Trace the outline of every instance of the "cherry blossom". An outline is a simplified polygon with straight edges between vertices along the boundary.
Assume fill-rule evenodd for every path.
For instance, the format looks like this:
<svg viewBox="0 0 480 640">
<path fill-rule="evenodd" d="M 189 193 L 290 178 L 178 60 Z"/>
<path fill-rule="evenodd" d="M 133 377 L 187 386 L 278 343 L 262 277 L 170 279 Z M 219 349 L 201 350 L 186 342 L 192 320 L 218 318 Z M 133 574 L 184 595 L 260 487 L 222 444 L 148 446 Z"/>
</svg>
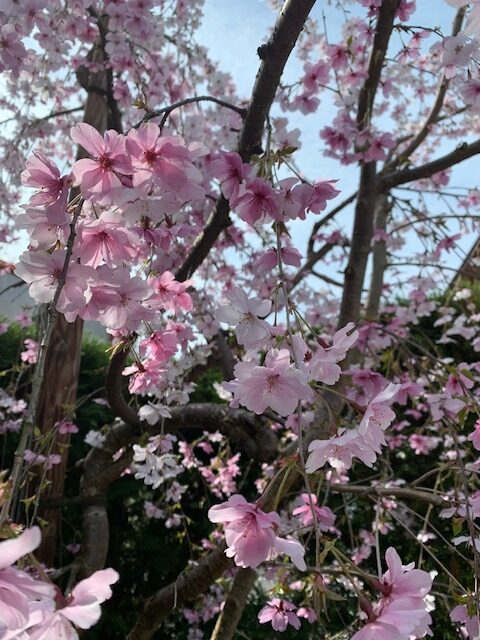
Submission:
<svg viewBox="0 0 480 640">
<path fill-rule="evenodd" d="M 223 523 L 227 546 L 226 555 L 234 558 L 236 566 L 257 568 L 263 561 L 275 558 L 279 554 L 289 555 L 296 567 L 302 571 L 306 570 L 306 565 L 303 557 L 305 550 L 299 542 L 292 537 L 280 538 L 275 534 L 280 525 L 280 518 L 276 512 L 264 513 L 258 505 L 248 503 L 242 495 L 232 495 L 228 501 L 210 508 L 208 516 L 212 523 Z"/>
<path fill-rule="evenodd" d="M 133 185 L 140 188 L 143 193 L 147 193 L 150 187 L 155 184 L 162 188 L 172 190 L 183 193 L 188 181 L 192 179 L 198 180 L 200 175 L 191 162 L 191 156 L 182 139 L 178 136 L 160 136 L 160 128 L 156 123 L 150 122 L 141 124 L 139 128 L 130 131 L 126 140 L 127 149 L 130 154 L 133 168 Z"/>
<path fill-rule="evenodd" d="M 267 317 L 270 312 L 272 304 L 270 300 L 262 300 L 256 297 L 248 298 L 245 292 L 237 286 L 226 293 L 225 297 L 229 300 L 230 304 L 220 306 L 216 311 L 216 317 L 219 321 L 236 325 L 237 342 L 250 349 L 262 346 L 270 336 L 272 327 L 262 318 Z"/>
<path fill-rule="evenodd" d="M 258 614 L 258 619 L 261 624 L 270 622 L 273 628 L 275 631 L 284 632 L 289 624 L 297 630 L 300 629 L 301 624 L 297 614 L 298 614 L 296 606 L 289 602 L 278 598 L 273 598 L 262 608 Z"/>
<path fill-rule="evenodd" d="M 351 640 L 369 640 L 380 636 L 389 640 L 409 640 L 410 636 L 421 637 L 428 633 L 431 618 L 427 610 L 425 599 L 432 585 L 432 580 L 429 574 L 422 570 L 413 569 L 414 564 L 403 566 L 399 556 L 395 549 L 391 547 L 386 552 L 385 557 L 388 569 L 383 576 L 381 589 L 382 593 L 382 598 L 370 615 L 371 619 L 364 627 L 353 636 Z"/>
<path fill-rule="evenodd" d="M 35 550 L 41 542 L 41 534 L 38 526 L 25 530 L 16 538 L 0 542 L 0 610 L 1 614 L 0 627 L 0 632 L 3 636 L 7 630 L 16 631 L 21 631 L 28 623 L 30 615 L 30 604 L 40 602 L 54 598 L 55 591 L 52 585 L 33 578 L 23 571 L 12 567 L 19 559 Z"/>
<path fill-rule="evenodd" d="M 234 372 L 237 377 L 231 384 L 236 402 L 242 404 L 255 413 L 261 414 L 269 407 L 283 417 L 293 413 L 300 400 L 309 400 L 313 399 L 313 393 L 307 382 L 307 378 L 305 374 L 297 369 L 291 364 L 289 349 L 270 349 L 265 358 L 265 366 L 256 366 L 251 363 L 240 363 L 235 366 Z"/>
<path fill-rule="evenodd" d="M 473 432 L 469 434 L 468 439 L 468 440 L 472 442 L 473 447 L 477 450 L 480 450 L 480 420 L 477 420 L 475 423 Z"/>
<path fill-rule="evenodd" d="M 85 123 L 78 123 L 71 129 L 71 137 L 78 144 L 84 147 L 93 159 L 79 159 L 74 165 L 72 170 L 75 180 L 79 183 L 84 196 L 98 202 L 106 202 L 122 190 L 121 175 L 130 175 L 132 171 L 131 165 L 125 150 L 125 139 L 114 130 L 107 131 L 103 138 L 92 126 Z"/>
<path fill-rule="evenodd" d="M 292 511 L 292 515 L 300 517 L 303 525 L 308 526 L 312 525 L 314 521 L 311 504 L 312 502 L 315 513 L 315 517 L 319 530 L 326 531 L 333 527 L 336 517 L 334 513 L 327 506 L 318 507 L 317 504 L 318 500 L 316 494 L 302 494 L 301 497 L 305 505 L 296 508 Z"/>
<path fill-rule="evenodd" d="M 372 466 L 376 459 L 376 455 L 377 451 L 370 446 L 359 433 L 356 429 L 345 431 L 339 431 L 338 435 L 326 440 L 313 440 L 310 444 L 308 449 L 310 453 L 306 461 L 306 469 L 308 473 L 312 473 L 324 466 L 327 462 L 334 468 L 343 471 L 348 470 L 351 466 L 354 457 L 359 458 L 366 466 Z"/>
<path fill-rule="evenodd" d="M 465 631 L 467 636 L 469 640 L 475 640 L 479 635 L 479 624 L 476 615 L 469 615 L 467 606 L 463 605 L 457 605 L 450 613 L 450 619 L 454 622 L 460 623 L 465 625 Z"/>
</svg>

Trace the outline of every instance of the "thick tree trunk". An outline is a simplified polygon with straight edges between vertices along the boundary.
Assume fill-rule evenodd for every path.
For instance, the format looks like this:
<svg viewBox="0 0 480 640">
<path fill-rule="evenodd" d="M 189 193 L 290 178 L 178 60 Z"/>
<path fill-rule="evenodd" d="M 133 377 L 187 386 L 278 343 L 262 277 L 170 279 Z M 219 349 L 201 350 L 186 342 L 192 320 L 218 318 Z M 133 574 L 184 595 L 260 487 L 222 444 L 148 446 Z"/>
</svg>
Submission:
<svg viewBox="0 0 480 640">
<path fill-rule="evenodd" d="M 384 276 L 387 266 L 387 248 L 385 240 L 382 237 L 375 242 L 372 253 L 372 270 L 366 310 L 366 318 L 369 320 L 375 320 L 378 316 L 380 304 L 384 283 Z M 375 227 L 374 231 L 386 231 L 388 216 L 391 209 L 387 195 L 383 194 L 378 197 L 375 212 Z"/>
<path fill-rule="evenodd" d="M 81 344 L 83 329 L 83 320 L 79 318 L 74 322 L 69 324 L 61 313 L 57 319 L 47 353 L 46 360 L 44 382 L 40 394 L 38 409 L 38 426 L 43 437 L 50 433 L 55 423 L 63 419 L 74 406 L 76 401 L 81 355 Z M 119 113 L 111 97 L 111 71 L 102 71 L 91 74 L 82 67 L 76 72 L 79 82 L 88 94 L 83 121 L 94 126 L 101 134 L 109 128 L 120 129 Z M 69 434 L 62 435 L 57 432 L 53 436 L 51 452 L 61 455 L 61 462 L 46 473 L 47 486 L 42 489 L 42 496 L 59 499 L 63 496 L 68 457 Z M 37 553 L 37 558 L 47 566 L 53 566 L 57 547 L 57 536 L 60 523 L 61 507 L 52 507 L 41 511 L 39 515 L 48 523 L 43 532 L 41 546 Z M 106 57 L 103 47 L 103 41 L 100 36 L 89 57 L 93 62 L 104 62 Z M 89 156 L 81 146 L 77 153 L 77 159 Z"/>
</svg>

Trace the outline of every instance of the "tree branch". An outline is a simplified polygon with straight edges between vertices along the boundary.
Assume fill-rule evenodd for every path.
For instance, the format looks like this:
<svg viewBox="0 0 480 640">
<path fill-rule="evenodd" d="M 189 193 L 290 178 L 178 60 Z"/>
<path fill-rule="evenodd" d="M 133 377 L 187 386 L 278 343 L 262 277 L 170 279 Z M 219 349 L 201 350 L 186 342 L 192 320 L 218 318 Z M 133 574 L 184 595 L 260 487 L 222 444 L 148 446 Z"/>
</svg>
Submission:
<svg viewBox="0 0 480 640">
<path fill-rule="evenodd" d="M 224 554 L 225 546 L 220 546 L 200 560 L 198 564 L 192 568 L 186 570 L 178 576 L 176 580 L 156 593 L 147 600 L 143 610 L 136 623 L 125 640 L 150 640 L 162 621 L 172 610 L 182 607 L 185 603 L 193 600 L 199 595 L 208 589 L 213 582 L 222 576 L 225 571 L 233 566 L 233 561 Z"/>
<path fill-rule="evenodd" d="M 407 183 L 417 180 L 428 178 L 437 173 L 455 165 L 480 153 L 480 139 L 470 144 L 466 143 L 461 144 L 453 151 L 432 161 L 418 167 L 408 168 L 378 176 L 378 189 L 379 193 L 385 193 L 398 186 Z"/>
<path fill-rule="evenodd" d="M 48 316 L 47 325 L 43 334 L 40 346 L 38 358 L 34 371 L 28 407 L 22 426 L 20 437 L 14 456 L 13 464 L 9 479 L 11 491 L 3 503 L 0 515 L 0 527 L 4 524 L 15 509 L 20 489 L 19 483 L 24 463 L 24 454 L 37 422 L 42 387 L 44 383 L 45 364 L 47 359 L 47 354 L 52 338 L 56 321 L 58 314 L 57 305 L 66 280 L 67 273 L 73 251 L 76 234 L 76 226 L 85 201 L 81 197 L 75 208 L 70 224 L 70 231 L 66 247 L 65 259 L 55 292 L 52 300 L 48 307 Z"/>
<path fill-rule="evenodd" d="M 401 487 L 395 486 L 389 487 L 378 485 L 374 486 L 348 485 L 329 483 L 329 490 L 333 493 L 345 493 L 357 495 L 361 495 L 379 497 L 386 497 L 390 496 L 421 501 L 439 507 L 446 508 L 452 505 L 449 500 L 441 495 L 407 487 Z"/>
<path fill-rule="evenodd" d="M 241 567 L 236 574 L 230 591 L 226 600 L 223 608 L 218 617 L 213 631 L 210 640 L 232 640 L 242 615 L 247 602 L 248 596 L 256 581 L 257 577 L 256 571 L 250 568 L 243 569 Z"/>
<path fill-rule="evenodd" d="M 383 237 L 376 240 L 372 252 L 373 256 L 371 276 L 365 315 L 370 320 L 375 320 L 378 315 L 384 283 L 384 276 L 387 266 L 387 248 L 385 239 Z M 392 206 L 389 202 L 387 195 L 383 194 L 377 198 L 375 214 L 375 230 L 386 231 L 388 218 Z"/>
<path fill-rule="evenodd" d="M 353 202 L 357 196 L 357 191 L 351 195 L 340 203 L 333 209 L 325 215 L 318 221 L 314 225 L 311 232 L 308 244 L 307 253 L 308 256 L 313 253 L 314 247 L 315 237 L 320 228 L 326 224 L 332 219 L 347 206 Z"/>
<path fill-rule="evenodd" d="M 203 102 L 212 102 L 229 109 L 240 115 L 243 119 L 247 113 L 247 109 L 243 107 L 239 107 L 221 99 L 211 96 L 195 96 L 173 103 L 166 107 L 147 112 L 140 122 L 133 126 L 137 129 L 143 122 L 147 122 L 150 120 L 163 114 L 163 117 L 160 125 L 162 129 L 168 117 L 173 110 L 191 104 Z"/>
<path fill-rule="evenodd" d="M 439 121 L 439 115 L 442 108 L 447 90 L 449 86 L 449 79 L 443 76 L 438 87 L 437 95 L 431 110 L 417 134 L 410 143 L 389 166 L 391 168 L 403 163 L 411 156 L 422 143 L 428 135 L 432 126 Z M 456 36 L 461 30 L 466 10 L 466 7 L 463 7 L 458 10 L 453 22 L 451 35 Z"/>
<path fill-rule="evenodd" d="M 302 279 L 312 273 L 313 269 L 317 262 L 327 255 L 336 245 L 334 244 L 327 243 L 318 250 L 314 252 L 310 255 L 305 263 L 297 272 L 293 278 L 291 283 L 290 290 L 291 291 L 300 283 Z"/>
<path fill-rule="evenodd" d="M 303 28 L 315 0 L 286 0 L 269 41 L 258 50 L 262 61 L 256 79 L 252 94 L 238 142 L 238 151 L 246 163 L 261 149 L 262 136 L 266 120 L 277 90 L 287 60 Z M 231 224 L 229 202 L 221 195 L 202 232 L 196 239 L 187 257 L 176 273 L 176 279 L 182 281 L 191 277 L 206 257 L 222 231 Z"/>
<path fill-rule="evenodd" d="M 369 124 L 371 119 L 373 106 L 381 75 L 388 45 L 392 33 L 394 18 L 401 0 L 383 0 L 378 16 L 375 35 L 372 50 L 369 61 L 368 70 L 368 75 L 361 89 L 359 96 L 356 120 L 360 130 L 366 128 Z"/>
<path fill-rule="evenodd" d="M 205 403 L 193 403 L 188 405 L 170 408 L 171 417 L 152 425 L 140 421 L 132 408 L 127 406 L 136 416 L 136 423 L 123 422 L 113 426 L 107 433 L 101 448 L 92 448 L 83 462 L 83 474 L 79 502 L 85 505 L 83 517 L 84 544 L 83 553 L 79 561 L 82 576 L 87 576 L 104 566 L 108 549 L 109 527 L 107 512 L 106 495 L 109 487 L 132 462 L 132 452 L 129 448 L 143 432 L 156 436 L 162 432 L 177 433 L 181 430 L 219 431 L 228 438 L 233 450 L 245 454 L 248 458 L 263 462 L 273 461 L 278 451 L 278 439 L 265 418 L 256 416 L 243 409 L 232 409 L 225 405 Z M 114 455 L 121 449 L 128 449 L 119 459 L 113 461 Z"/>
</svg>

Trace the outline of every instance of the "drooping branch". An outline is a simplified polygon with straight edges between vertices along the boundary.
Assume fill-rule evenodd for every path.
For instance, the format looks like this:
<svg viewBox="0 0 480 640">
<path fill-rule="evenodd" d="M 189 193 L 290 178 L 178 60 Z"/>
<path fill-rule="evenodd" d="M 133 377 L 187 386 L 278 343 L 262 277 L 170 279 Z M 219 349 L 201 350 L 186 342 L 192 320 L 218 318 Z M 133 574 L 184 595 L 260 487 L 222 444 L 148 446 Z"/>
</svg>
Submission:
<svg viewBox="0 0 480 640">
<path fill-rule="evenodd" d="M 107 400 L 111 409 L 115 416 L 136 428 L 140 428 L 140 421 L 137 411 L 127 403 L 123 395 L 122 386 L 123 377 L 122 372 L 125 366 L 130 347 L 130 345 L 127 341 L 124 345 L 119 345 L 110 360 L 106 376 L 105 384 Z"/>
<path fill-rule="evenodd" d="M 427 137 L 431 130 L 432 126 L 438 122 L 440 114 L 449 85 L 449 79 L 443 76 L 439 84 L 436 97 L 431 109 L 418 132 L 407 146 L 389 166 L 392 168 L 405 162 L 411 156 Z M 466 7 L 463 7 L 458 10 L 453 22 L 451 35 L 456 36 L 461 31 L 466 9 Z"/>
<path fill-rule="evenodd" d="M 259 54 L 262 60 L 256 79 L 252 94 L 238 142 L 238 151 L 245 162 L 249 161 L 252 155 L 260 150 L 265 123 L 276 93 L 284 67 L 303 28 L 315 0 L 286 0 L 268 42 L 259 49 Z M 221 195 L 202 232 L 196 239 L 188 255 L 176 273 L 177 280 L 183 281 L 192 276 L 206 257 L 222 231 L 231 224 L 229 202 Z"/>
<path fill-rule="evenodd" d="M 278 453 L 278 440 L 265 418 L 256 416 L 243 409 L 232 409 L 225 405 L 205 403 L 196 403 L 170 408 L 171 417 L 152 425 L 140 421 L 136 412 L 121 399 L 130 412 L 135 415 L 136 421 L 131 423 L 123 422 L 115 425 L 107 432 L 101 448 L 92 448 L 83 462 L 83 474 L 79 501 L 84 504 L 83 524 L 84 538 L 83 553 L 80 559 L 80 571 L 82 576 L 87 576 L 104 566 L 108 550 L 109 530 L 106 503 L 106 495 L 111 483 L 118 479 L 132 461 L 131 445 L 136 442 L 141 434 L 157 435 L 162 432 L 177 433 L 182 430 L 195 431 L 219 431 L 227 437 L 233 450 L 243 453 L 247 458 L 265 462 L 272 461 Z M 121 353 L 115 355 L 117 370 L 123 368 L 123 364 L 118 368 Z M 114 455 L 123 448 L 124 454 L 114 461 Z"/>
<path fill-rule="evenodd" d="M 193 600 L 201 594 L 207 591 L 211 584 L 216 580 L 229 568 L 233 567 L 233 560 L 226 557 L 224 553 L 226 547 L 222 544 L 218 549 L 206 555 L 190 573 L 183 572 L 176 580 L 146 601 L 144 608 L 132 630 L 126 640 L 149 640 L 170 612 L 185 601 Z M 275 474 L 273 479 L 257 503 L 266 512 L 271 511 L 280 503 L 283 497 L 288 495 L 297 488 L 302 475 L 298 473 L 289 473 L 286 478 L 281 474 Z M 287 456 L 293 454 L 297 447 L 297 443 L 292 443 L 285 452 Z M 185 575 L 193 577 L 192 585 L 187 586 L 188 581 L 184 580 Z M 248 590 L 248 580 L 244 589 Z M 176 594 L 176 598 L 172 598 L 172 592 Z M 280 469 L 281 462 L 275 466 Z M 223 564 L 219 557 L 223 555 Z"/>
<path fill-rule="evenodd" d="M 152 119 L 163 114 L 162 123 L 163 125 L 170 114 L 176 109 L 190 104 L 194 104 L 202 102 L 211 102 L 235 112 L 240 115 L 242 119 L 246 116 L 247 109 L 243 107 L 239 107 L 226 101 L 213 96 L 207 96 L 203 95 L 201 96 L 195 96 L 178 101 L 167 106 L 153 111 L 148 111 L 140 122 L 136 124 L 134 128 L 138 128 L 142 122 L 147 122 Z"/>
<path fill-rule="evenodd" d="M 335 244 L 325 243 L 321 248 L 314 252 L 309 256 L 304 264 L 298 271 L 293 278 L 290 287 L 290 291 L 294 289 L 301 281 L 311 273 L 315 265 L 323 258 L 334 248 Z"/>
</svg>

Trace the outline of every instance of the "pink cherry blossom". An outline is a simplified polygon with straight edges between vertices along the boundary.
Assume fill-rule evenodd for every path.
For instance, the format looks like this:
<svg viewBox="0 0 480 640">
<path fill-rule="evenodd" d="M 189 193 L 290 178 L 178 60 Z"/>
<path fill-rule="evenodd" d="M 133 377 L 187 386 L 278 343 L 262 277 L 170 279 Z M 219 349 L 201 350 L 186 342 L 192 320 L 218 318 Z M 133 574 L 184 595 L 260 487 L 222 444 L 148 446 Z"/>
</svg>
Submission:
<svg viewBox="0 0 480 640">
<path fill-rule="evenodd" d="M 271 270 L 278 265 L 278 254 L 277 249 L 272 248 L 262 254 L 255 262 L 254 268 L 263 271 L 267 271 Z M 283 264 L 286 265 L 291 265 L 296 267 L 300 267 L 302 257 L 299 251 L 292 247 L 282 247 L 280 252 Z"/>
<path fill-rule="evenodd" d="M 112 597 L 112 592 L 110 586 L 118 581 L 119 577 L 117 572 L 110 568 L 94 572 L 89 578 L 78 583 L 65 599 L 61 596 L 57 598 L 61 606 L 55 610 L 44 610 L 40 621 L 30 630 L 30 639 L 35 640 L 50 640 L 50 638 L 64 638 L 68 640 L 77 640 L 78 636 L 73 625 L 81 629 L 88 629 L 97 623 L 101 615 L 101 604 Z"/>
<path fill-rule="evenodd" d="M 355 344 L 358 339 L 359 334 L 358 330 L 354 330 L 354 323 L 348 323 L 346 326 L 336 331 L 333 337 L 331 346 L 327 350 L 328 354 L 334 356 L 336 362 L 340 362 L 345 358 L 348 351 Z"/>
<path fill-rule="evenodd" d="M 359 433 L 371 447 L 379 453 L 379 445 L 386 445 L 383 432 L 388 428 L 395 418 L 395 412 L 386 404 L 392 401 L 401 385 L 391 383 L 382 391 L 377 394 L 369 403 L 358 428 Z"/>
<path fill-rule="evenodd" d="M 263 320 L 270 312 L 272 304 L 270 300 L 262 300 L 256 297 L 248 298 L 244 290 L 238 287 L 234 287 L 224 295 L 229 300 L 230 304 L 220 306 L 215 314 L 218 321 L 236 325 L 236 334 L 238 343 L 248 348 L 257 348 L 263 346 L 270 337 L 272 328 L 270 324 Z"/>
<path fill-rule="evenodd" d="M 58 430 L 60 434 L 73 434 L 78 433 L 79 429 L 78 428 L 73 422 L 65 420 L 58 424 Z"/>
<path fill-rule="evenodd" d="M 41 539 L 41 534 L 38 526 L 25 530 L 16 538 L 0 542 L 0 638 L 8 630 L 20 630 L 27 625 L 29 620 L 31 603 L 51 599 L 55 596 L 55 591 L 52 585 L 33 578 L 25 572 L 11 566 L 24 556 L 32 552 L 39 546 Z"/>
<path fill-rule="evenodd" d="M 289 555 L 296 567 L 302 571 L 307 570 L 303 556 L 305 551 L 299 542 L 291 537 L 285 539 L 277 536 L 276 532 L 280 525 L 280 518 L 276 512 L 264 513 L 257 504 L 248 503 L 243 496 L 235 494 L 224 503 L 211 507 L 208 513 L 209 520 L 214 523 L 223 523 L 227 546 L 226 555 L 234 558 L 236 566 L 257 568 L 263 561 L 275 558 L 279 554 Z"/>
<path fill-rule="evenodd" d="M 113 266 L 124 261 L 131 261 L 136 252 L 135 245 L 135 235 L 124 226 L 124 222 L 114 213 L 107 211 L 102 213 L 98 219 L 81 224 L 79 231 L 79 242 L 77 246 L 78 256 L 85 265 L 96 267 L 103 262 L 109 266 Z"/>
<path fill-rule="evenodd" d="M 261 414 L 269 407 L 283 417 L 293 413 L 300 400 L 309 400 L 313 399 L 313 393 L 307 382 L 306 374 L 297 369 L 291 364 L 289 351 L 285 349 L 280 350 L 270 349 L 265 358 L 265 366 L 244 367 L 236 365 L 234 372 L 237 377 L 234 388 L 234 395 L 236 400 L 255 413 Z"/>
<path fill-rule="evenodd" d="M 9 71 L 16 73 L 20 71 L 22 64 L 26 57 L 27 53 L 19 34 L 15 29 L 15 25 L 6 23 L 0 28 L 0 72 Z"/>
<path fill-rule="evenodd" d="M 300 495 L 304 503 L 305 504 L 293 510 L 292 515 L 300 517 L 302 522 L 303 526 L 309 526 L 313 524 L 314 520 L 311 505 L 313 503 L 316 516 L 316 521 L 320 531 L 327 531 L 334 525 L 336 517 L 334 513 L 327 506 L 317 507 L 317 496 L 314 494 L 310 494 L 310 499 L 307 493 Z"/>
<path fill-rule="evenodd" d="M 193 305 L 191 297 L 186 290 L 192 285 L 190 280 L 182 282 L 175 281 L 175 277 L 170 271 L 165 271 L 161 276 L 149 279 L 149 284 L 154 293 L 149 300 L 150 305 L 156 308 L 169 310 L 175 313 L 181 310 L 187 311 L 191 310 Z"/>
<path fill-rule="evenodd" d="M 300 336 L 296 335 L 293 338 L 293 350 L 295 354 L 301 370 L 305 372 L 309 381 L 314 380 L 330 385 L 334 384 L 339 380 L 341 373 L 341 369 L 336 362 L 334 353 L 331 354 L 321 346 L 317 346 L 316 350 L 311 350 L 305 342 Z"/>
<path fill-rule="evenodd" d="M 26 349 L 25 351 L 21 352 L 20 356 L 22 361 L 30 364 L 34 364 L 37 362 L 39 350 L 39 346 L 38 342 L 32 339 L 28 338 L 24 340 L 24 344 Z"/>
<path fill-rule="evenodd" d="M 61 250 L 51 253 L 44 251 L 26 251 L 20 257 L 19 263 L 15 266 L 15 274 L 30 284 L 29 295 L 38 302 L 50 302 L 54 297 L 64 266 L 66 250 Z M 70 311 L 72 307 L 81 306 L 85 303 L 84 294 L 86 287 L 86 280 L 90 272 L 87 267 L 72 262 L 68 268 L 64 285 L 61 292 L 58 303 L 58 309 L 62 311 Z"/>
<path fill-rule="evenodd" d="M 26 168 L 21 175 L 21 180 L 24 185 L 40 190 L 32 196 L 29 204 L 33 207 L 46 207 L 46 216 L 49 221 L 53 222 L 57 215 L 64 215 L 67 205 L 68 189 L 70 180 L 69 176 L 65 176 L 61 177 L 60 172 L 56 165 L 47 157 L 38 151 L 33 151 L 26 164 Z"/>
<path fill-rule="evenodd" d="M 306 90 L 313 93 L 318 89 L 320 85 L 324 85 L 328 84 L 329 79 L 330 65 L 326 62 L 320 61 L 315 64 L 305 63 L 304 68 L 305 74 L 303 78 L 303 82 Z"/>
<path fill-rule="evenodd" d="M 240 155 L 233 152 L 222 152 L 212 161 L 212 171 L 216 177 L 220 180 L 223 194 L 229 200 L 235 200 L 238 194 L 240 185 L 247 179 L 251 177 L 252 171 L 250 166 L 244 163 Z"/>
<path fill-rule="evenodd" d="M 107 203 L 111 201 L 111 196 L 118 193 L 124 188 L 120 176 L 132 174 L 132 168 L 125 150 L 125 138 L 113 130 L 106 131 L 103 138 L 92 125 L 84 123 L 77 123 L 71 130 L 71 138 L 78 144 L 84 147 L 93 159 L 79 159 L 74 165 L 72 171 L 76 180 L 79 184 L 83 195 L 95 201 Z"/>
<path fill-rule="evenodd" d="M 122 370 L 123 375 L 130 375 L 129 386 L 130 393 L 138 393 L 138 394 L 159 392 L 166 382 L 166 375 L 167 369 L 160 367 L 156 360 L 145 359 L 140 362 L 136 362 Z"/>
<path fill-rule="evenodd" d="M 315 610 L 310 607 L 300 607 L 296 612 L 297 616 L 305 619 L 311 624 L 312 624 L 317 621 L 317 616 Z"/>
<path fill-rule="evenodd" d="M 176 353 L 178 347 L 177 340 L 177 334 L 173 331 L 154 331 L 151 335 L 140 343 L 139 349 L 141 357 L 147 356 L 158 362 L 163 362 L 167 360 Z"/>
<path fill-rule="evenodd" d="M 238 214 L 240 218 L 252 226 L 265 215 L 275 219 L 278 214 L 278 205 L 275 193 L 273 189 L 268 182 L 260 178 L 254 178 L 246 182 L 245 187 L 240 191 L 238 196 L 231 201 L 231 205 Z"/>
<path fill-rule="evenodd" d="M 140 188 L 145 193 L 155 184 L 164 189 L 171 190 L 187 195 L 184 188 L 188 186 L 189 180 L 200 181 L 201 176 L 194 166 L 191 161 L 191 155 L 182 138 L 178 136 L 161 136 L 159 127 L 156 123 L 142 123 L 138 129 L 132 129 L 127 136 L 126 143 L 127 149 L 130 154 L 133 168 L 133 185 Z"/>
<path fill-rule="evenodd" d="M 308 449 L 310 453 L 306 462 L 306 469 L 308 473 L 312 473 L 322 467 L 328 462 L 332 467 L 341 471 L 347 470 L 351 467 L 354 456 L 358 458 L 368 466 L 372 466 L 376 459 L 376 452 L 355 429 L 347 431 L 339 431 L 339 434 L 327 440 L 313 440 L 310 444 Z"/>
<path fill-rule="evenodd" d="M 382 596 L 380 601 L 370 614 L 368 623 L 352 637 L 352 640 L 372 640 L 379 638 L 390 640 L 408 640 L 412 637 L 422 637 L 430 631 L 429 627 L 431 620 L 424 598 L 431 589 L 432 579 L 426 571 L 413 569 L 413 563 L 403 567 L 400 557 L 394 548 L 390 547 L 386 552 L 385 557 L 388 569 L 383 576 L 381 588 Z"/>
<path fill-rule="evenodd" d="M 450 619 L 454 622 L 460 623 L 465 625 L 465 631 L 469 640 L 476 640 L 480 633 L 479 623 L 476 615 L 469 615 L 467 606 L 463 605 L 457 605 L 450 613 Z"/>
<path fill-rule="evenodd" d="M 480 419 L 478 419 L 475 423 L 473 432 L 469 434 L 468 439 L 468 440 L 472 442 L 473 447 L 477 450 L 480 451 Z"/>
<path fill-rule="evenodd" d="M 441 440 L 440 438 L 433 436 L 426 436 L 419 434 L 411 434 L 408 439 L 409 444 L 414 451 L 416 455 L 427 455 L 440 444 Z"/>
<path fill-rule="evenodd" d="M 110 329 L 124 329 L 131 331 L 138 327 L 140 321 L 147 319 L 153 314 L 142 304 L 149 294 L 148 284 L 138 276 L 130 277 L 128 269 L 116 269 L 112 272 L 110 282 L 105 284 L 105 288 L 110 290 L 112 297 L 107 301 L 103 311 L 98 319 L 105 326 Z"/>
<path fill-rule="evenodd" d="M 273 598 L 262 608 L 258 614 L 258 619 L 261 624 L 269 622 L 271 623 L 273 629 L 276 631 L 282 632 L 286 630 L 288 625 L 293 626 L 296 630 L 300 629 L 301 624 L 299 619 L 295 612 L 297 608 L 296 606 L 289 602 L 278 598 Z"/>
</svg>

